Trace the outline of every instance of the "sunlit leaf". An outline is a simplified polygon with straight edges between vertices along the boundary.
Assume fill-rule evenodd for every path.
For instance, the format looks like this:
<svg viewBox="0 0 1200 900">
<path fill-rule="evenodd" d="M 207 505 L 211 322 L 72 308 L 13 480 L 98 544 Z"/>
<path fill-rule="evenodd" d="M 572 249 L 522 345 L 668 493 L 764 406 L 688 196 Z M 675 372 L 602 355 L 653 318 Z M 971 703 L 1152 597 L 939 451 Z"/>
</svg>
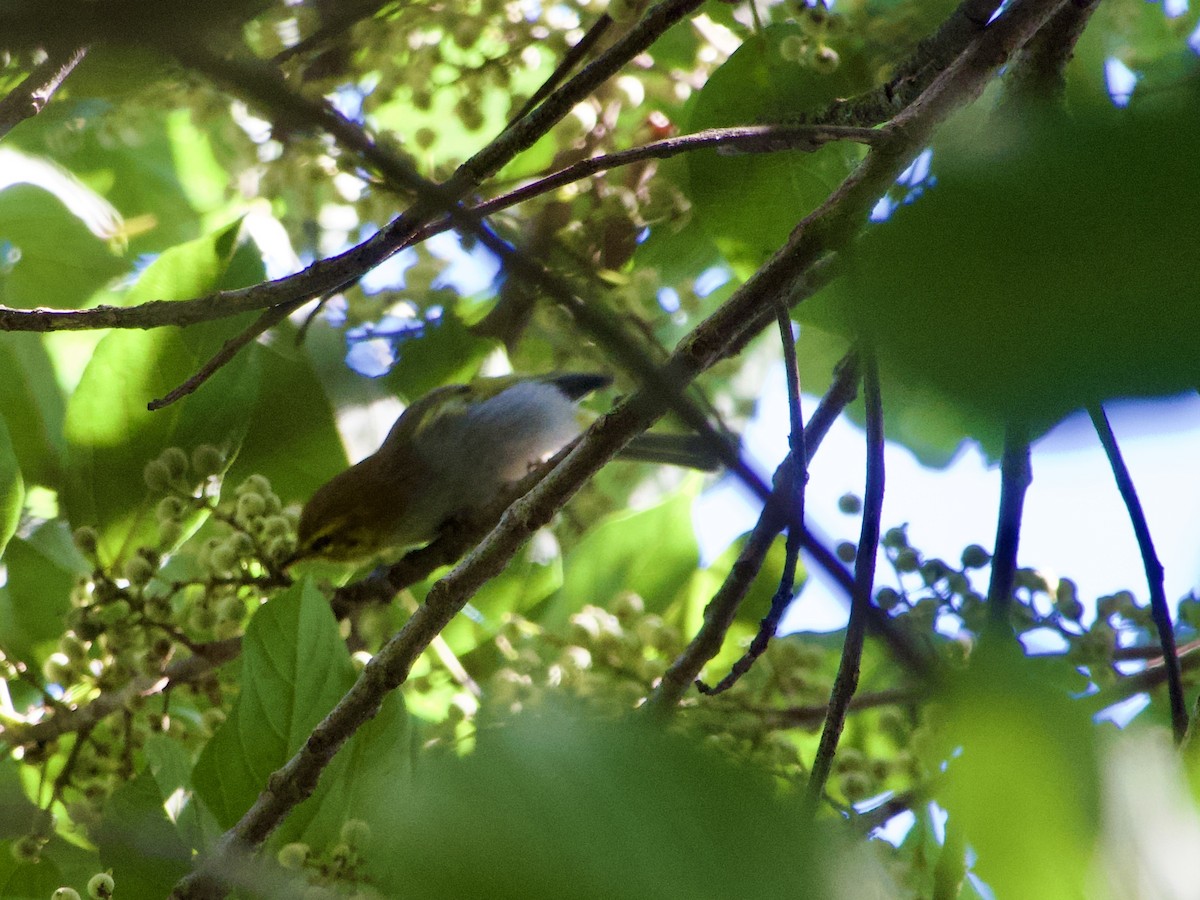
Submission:
<svg viewBox="0 0 1200 900">
<path fill-rule="evenodd" d="M 72 523 L 98 525 L 103 558 L 120 558 L 138 543 L 156 543 L 150 503 L 141 474 L 145 464 L 171 445 L 189 451 L 206 442 L 235 452 L 248 425 L 245 412 L 257 396 L 258 360 L 254 346 L 248 347 L 193 394 L 162 410 L 149 412 L 146 404 L 176 388 L 212 357 L 225 340 L 247 324 L 245 317 L 186 328 L 112 332 L 99 343 L 67 408 L 68 478 L 63 498 Z M 147 269 L 128 295 L 128 302 L 196 297 L 220 287 L 234 287 L 262 273 L 261 260 L 254 264 L 250 255 L 258 251 L 238 243 L 239 228 L 235 225 L 215 234 L 169 250 Z"/>
<path fill-rule="evenodd" d="M 738 274 L 745 278 L 773 254 L 803 217 L 813 210 L 847 174 L 864 151 L 855 145 L 833 144 L 812 153 L 791 152 L 727 156 L 710 150 L 689 154 L 689 194 L 696 207 L 696 216 Z M 844 47 L 840 64 L 832 74 L 820 74 L 812 67 L 784 57 L 781 50 L 805 39 L 798 25 L 777 25 L 751 37 L 709 78 L 693 103 L 688 130 L 784 121 L 866 86 L 867 78 L 855 56 Z"/>
<path fill-rule="evenodd" d="M 230 716 L 204 748 L 192 777 L 198 794 L 223 827 L 229 827 L 247 810 L 265 784 L 268 776 L 290 758 L 333 705 L 354 682 L 354 671 L 326 599 L 308 581 L 294 586 L 259 609 L 246 629 L 242 660 L 242 691 Z"/>
</svg>

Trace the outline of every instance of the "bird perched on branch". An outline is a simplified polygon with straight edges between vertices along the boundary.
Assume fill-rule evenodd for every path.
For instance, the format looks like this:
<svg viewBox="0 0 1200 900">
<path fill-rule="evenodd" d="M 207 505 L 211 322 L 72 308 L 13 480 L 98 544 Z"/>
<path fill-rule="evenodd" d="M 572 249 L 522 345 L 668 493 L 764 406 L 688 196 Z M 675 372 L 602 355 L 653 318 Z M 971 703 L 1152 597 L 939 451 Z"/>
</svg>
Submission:
<svg viewBox="0 0 1200 900">
<path fill-rule="evenodd" d="M 315 556 L 342 562 L 366 559 L 386 549 L 415 546 L 432 540 L 449 520 L 484 509 L 509 484 L 522 478 L 531 468 L 570 443 L 580 432 L 578 401 L 611 383 L 611 376 L 594 373 L 567 373 L 536 377 L 508 376 L 439 387 L 411 404 L 401 415 L 377 451 L 320 487 L 304 507 L 299 523 L 297 551 L 290 562 Z M 655 434 L 640 436 L 622 453 L 629 458 L 715 470 L 717 457 L 694 435 Z"/>
</svg>

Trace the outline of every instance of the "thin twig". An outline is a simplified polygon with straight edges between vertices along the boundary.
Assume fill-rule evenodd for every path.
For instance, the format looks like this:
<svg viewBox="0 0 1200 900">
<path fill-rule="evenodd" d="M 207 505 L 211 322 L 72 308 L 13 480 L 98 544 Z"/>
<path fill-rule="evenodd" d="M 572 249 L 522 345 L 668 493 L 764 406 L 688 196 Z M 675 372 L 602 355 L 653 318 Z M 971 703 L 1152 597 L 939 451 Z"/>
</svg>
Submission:
<svg viewBox="0 0 1200 900">
<path fill-rule="evenodd" d="M 1017 563 L 1017 556 L 1025 494 L 1031 482 L 1030 454 L 1027 432 L 1023 425 L 1011 423 L 1006 430 L 1001 465 L 1001 490 L 995 546 L 992 560 L 988 596 L 990 627 L 998 633 L 1011 636 L 1012 629 L 1010 618 Z"/>
<path fill-rule="evenodd" d="M 864 351 L 863 391 L 866 411 L 866 436 L 867 454 L 863 517 L 855 562 L 854 589 L 841 658 L 831 693 L 828 711 L 806 789 L 806 810 L 813 815 L 824 792 L 850 703 L 857 688 L 865 636 L 873 589 L 885 485 L 883 415 L 877 361 L 872 348 Z"/>
<path fill-rule="evenodd" d="M 508 128 L 525 117 L 558 87 L 563 80 L 589 54 L 613 23 L 612 19 L 607 13 L 603 13 L 574 46 L 570 47 L 552 73 L 523 105 L 510 122 Z"/>
<path fill-rule="evenodd" d="M 307 53 L 343 33 L 364 19 L 374 15 L 395 0 L 366 0 L 347 10 L 344 0 L 342 7 L 337 9 L 336 14 L 327 19 L 318 28 L 295 44 L 278 52 L 271 58 L 271 62 L 278 66 L 299 55 Z"/>
<path fill-rule="evenodd" d="M 170 663 L 162 675 L 139 676 L 116 691 L 102 694 L 85 705 L 76 708 L 56 710 L 53 715 L 29 725 L 0 722 L 0 738 L 10 745 L 47 742 L 61 735 L 90 728 L 112 713 L 127 706 L 137 697 L 159 693 L 171 686 L 198 680 L 237 656 L 241 647 L 241 638 L 233 638 L 204 645 L 203 652 Z"/>
<path fill-rule="evenodd" d="M 162 398 L 151 400 L 147 405 L 148 411 L 155 411 L 163 408 L 194 392 L 218 371 L 232 360 L 241 349 L 284 319 L 307 300 L 299 300 L 266 309 L 258 318 L 239 334 L 225 341 L 219 351 L 194 374 Z"/>
<path fill-rule="evenodd" d="M 1137 541 L 1147 580 L 1151 613 L 1158 635 L 1167 683 L 1174 736 L 1177 744 L 1183 740 L 1188 728 L 1188 715 L 1170 610 L 1167 603 L 1164 582 L 1164 569 L 1157 555 L 1144 512 L 1130 473 L 1126 465 L 1107 416 L 1101 405 L 1089 406 L 1088 411 L 1111 467 L 1116 484 L 1123 500 Z"/>
<path fill-rule="evenodd" d="M 0 138 L 4 137 L 19 123 L 40 113 L 66 78 L 86 55 L 87 47 L 78 47 L 64 51 L 52 51 L 45 60 L 36 66 L 24 80 L 0 101 Z"/>
<path fill-rule="evenodd" d="M 719 652 L 738 609 L 758 573 L 775 538 L 786 525 L 786 517 L 776 503 L 767 503 L 721 587 L 706 606 L 703 624 L 685 650 L 675 659 L 647 700 L 646 709 L 657 712 L 673 712 L 689 687 L 696 681 L 703 666 Z M 834 379 L 805 428 L 806 457 L 812 458 L 832 424 L 857 393 L 858 375 L 857 353 L 851 351 L 836 367 Z M 773 481 L 777 486 L 786 476 L 786 470 L 792 466 L 790 455 L 776 470 Z"/>
<path fill-rule="evenodd" d="M 791 463 L 774 482 L 773 499 L 782 507 L 789 522 L 784 564 L 780 582 L 773 596 L 768 612 L 760 622 L 759 628 L 746 651 L 734 664 L 726 675 L 713 687 L 697 680 L 697 687 L 704 694 L 714 695 L 728 690 L 750 670 L 755 662 L 766 650 L 792 600 L 802 541 L 802 529 L 795 524 L 805 522 L 805 491 L 808 478 L 808 465 L 793 325 L 786 305 L 777 311 L 788 389 L 790 429 L 789 438 L 789 458 Z"/>
</svg>

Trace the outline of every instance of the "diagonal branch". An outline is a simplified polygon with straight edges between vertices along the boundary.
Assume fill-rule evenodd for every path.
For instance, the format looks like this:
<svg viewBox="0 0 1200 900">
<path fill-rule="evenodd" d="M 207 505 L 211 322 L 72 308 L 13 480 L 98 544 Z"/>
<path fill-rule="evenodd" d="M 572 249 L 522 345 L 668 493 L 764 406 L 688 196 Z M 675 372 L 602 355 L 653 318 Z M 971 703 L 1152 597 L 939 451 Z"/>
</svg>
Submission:
<svg viewBox="0 0 1200 900">
<path fill-rule="evenodd" d="M 77 47 L 66 51 L 58 50 L 51 52 L 44 61 L 37 65 L 24 80 L 0 101 L 0 139 L 7 135 L 17 124 L 40 113 L 66 78 L 87 54 L 87 47 Z"/>
<path fill-rule="evenodd" d="M 778 317 L 788 389 L 790 427 L 788 465 L 781 467 L 774 480 L 772 500 L 785 511 L 785 520 L 789 521 L 783 571 L 766 616 L 761 620 L 758 631 L 746 651 L 716 685 L 711 687 L 698 680 L 697 687 L 703 694 L 714 695 L 728 690 L 750 670 L 754 663 L 766 650 L 793 598 L 796 572 L 803 540 L 802 529 L 795 525 L 805 521 L 805 497 L 808 478 L 808 458 L 802 414 L 800 388 L 793 323 L 786 306 L 780 306 Z"/>
<path fill-rule="evenodd" d="M 1124 461 L 1107 416 L 1102 406 L 1094 404 L 1088 411 L 1110 464 L 1116 484 L 1124 502 L 1135 534 L 1147 579 L 1150 607 L 1162 651 L 1170 704 L 1174 736 L 1177 744 L 1183 741 L 1188 729 L 1188 715 L 1170 610 L 1165 593 L 1163 567 L 1157 556 L 1146 518 L 1130 473 Z"/>
<path fill-rule="evenodd" d="M 877 362 L 873 351 L 868 347 L 864 354 L 863 388 L 866 411 L 866 432 L 867 454 L 863 517 L 855 562 L 854 590 L 841 658 L 831 694 L 828 710 L 806 789 L 806 808 L 811 816 L 823 795 L 851 701 L 857 688 L 864 642 L 874 583 L 885 485 L 883 415 Z"/>
</svg>

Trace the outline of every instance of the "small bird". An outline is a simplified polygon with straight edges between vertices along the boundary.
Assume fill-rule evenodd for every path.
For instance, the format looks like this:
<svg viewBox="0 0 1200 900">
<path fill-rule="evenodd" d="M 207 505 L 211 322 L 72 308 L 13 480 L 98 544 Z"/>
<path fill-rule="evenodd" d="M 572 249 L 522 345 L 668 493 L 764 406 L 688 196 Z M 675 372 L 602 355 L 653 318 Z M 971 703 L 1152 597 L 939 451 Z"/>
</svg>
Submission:
<svg viewBox="0 0 1200 900">
<path fill-rule="evenodd" d="M 341 562 L 366 559 L 388 549 L 415 546 L 431 541 L 448 521 L 486 507 L 507 484 L 521 479 L 531 468 L 565 446 L 580 433 L 577 403 L 585 396 L 612 383 L 611 376 L 595 373 L 565 373 L 538 377 L 508 376 L 439 387 L 411 404 L 398 419 L 377 451 L 320 487 L 304 507 L 299 522 L 297 551 L 288 563 L 313 556 Z M 630 457 L 707 469 L 716 468 L 716 460 L 693 435 L 645 435 L 649 439 L 640 452 L 635 445 Z"/>
</svg>

